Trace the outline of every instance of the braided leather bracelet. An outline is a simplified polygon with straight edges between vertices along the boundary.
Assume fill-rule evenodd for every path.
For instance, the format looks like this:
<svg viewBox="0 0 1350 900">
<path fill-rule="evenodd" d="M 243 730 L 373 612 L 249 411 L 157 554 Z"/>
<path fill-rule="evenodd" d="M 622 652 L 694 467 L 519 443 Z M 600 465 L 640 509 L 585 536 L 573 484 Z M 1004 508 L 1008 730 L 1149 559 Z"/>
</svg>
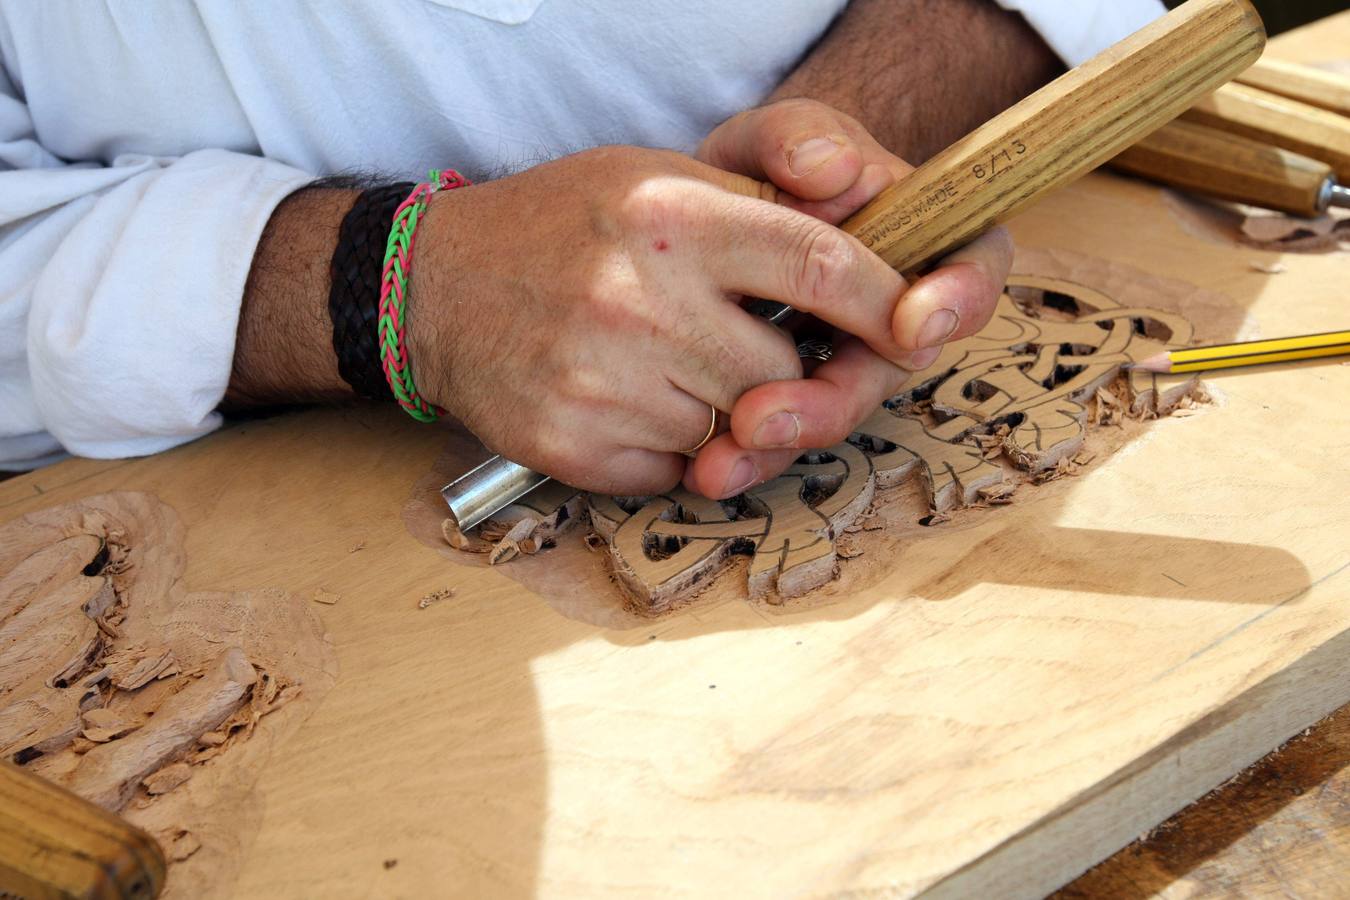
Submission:
<svg viewBox="0 0 1350 900">
<path fill-rule="evenodd" d="M 369 399 L 386 401 L 395 399 L 383 369 L 377 329 L 381 276 L 388 237 L 395 212 L 414 188 L 414 182 L 402 182 L 369 188 L 361 193 L 341 223 L 339 238 L 330 263 L 330 286 L 328 308 L 333 327 L 333 344 L 341 376 L 359 395 Z"/>
</svg>

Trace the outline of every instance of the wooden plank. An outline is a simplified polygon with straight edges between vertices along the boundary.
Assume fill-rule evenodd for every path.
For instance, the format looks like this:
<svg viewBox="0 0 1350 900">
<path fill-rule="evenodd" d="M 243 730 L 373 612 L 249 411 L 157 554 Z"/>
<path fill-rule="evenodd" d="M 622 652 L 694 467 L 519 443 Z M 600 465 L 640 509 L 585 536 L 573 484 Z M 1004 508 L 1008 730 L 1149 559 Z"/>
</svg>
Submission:
<svg viewBox="0 0 1350 900">
<path fill-rule="evenodd" d="M 564 616 L 496 569 L 456 567 L 406 536 L 399 512 L 412 483 L 430 467 L 447 435 L 384 410 L 330 410 L 249 423 L 157 458 L 113 464 L 77 463 L 0 484 L 5 518 L 110 488 L 154 491 L 186 520 L 189 589 L 281 588 L 304 595 L 325 588 L 344 600 L 318 610 L 336 642 L 343 675 L 323 704 L 276 756 L 260 783 L 267 812 L 238 884 L 239 896 L 408 893 L 450 880 L 467 893 L 579 895 L 717 890 L 762 895 L 858 890 L 957 894 L 996 884 L 1003 895 L 1031 895 L 1052 889 L 1350 698 L 1342 665 L 1350 630 L 1347 473 L 1340 457 L 1350 439 L 1350 415 L 1325 399 L 1346 394 L 1350 367 L 1325 364 L 1226 374 L 1212 381 L 1227 399 L 1198 418 L 1157 422 L 1141 440 L 1085 476 L 1044 486 L 1034 499 L 923 533 L 902 549 L 887 577 L 865 591 L 770 611 L 733 597 L 657 620 L 606 629 Z M 1289 255 L 1286 275 L 1266 276 L 1247 265 L 1256 251 L 1215 246 L 1176 225 L 1155 189 L 1100 175 L 1058 196 L 1016 226 L 1023 245 L 1093 249 L 1152 272 L 1204 282 L 1244 307 L 1266 335 L 1314 331 L 1341 309 L 1344 258 Z M 449 586 L 455 597 L 418 610 L 418 598 Z"/>
<path fill-rule="evenodd" d="M 1214 376 L 1222 404 L 1188 420 L 1166 420 L 1083 476 L 1040 487 L 1033 498 L 914 534 L 876 585 L 768 609 L 729 595 L 648 622 L 616 614 L 602 627 L 509 578 L 510 567 L 457 567 L 408 536 L 400 518 L 404 500 L 452 435 L 407 421 L 394 410 L 332 409 L 251 422 L 156 458 L 112 463 L 76 461 L 0 484 L 0 520 L 111 489 L 149 490 L 178 510 L 186 524 L 187 589 L 330 591 L 342 602 L 317 608 L 336 644 L 342 675 L 316 712 L 277 751 L 259 785 L 266 813 L 256 833 L 239 835 L 244 862 L 237 897 L 415 895 L 431 890 L 481 895 L 815 895 L 835 893 L 1036 896 L 1064 882 L 1350 698 L 1343 661 L 1350 642 L 1350 532 L 1347 397 L 1350 367 L 1324 362 Z M 1280 276 L 1252 268 L 1276 256 L 1187 232 L 1153 187 L 1095 175 L 1023 216 L 1013 228 L 1023 246 L 1076 250 L 1227 294 L 1265 336 L 1324 330 L 1343 315 L 1347 259 L 1336 255 L 1285 255 Z M 610 602 L 584 583 L 576 604 Z M 448 587 L 454 595 L 419 609 L 418 599 Z"/>
</svg>

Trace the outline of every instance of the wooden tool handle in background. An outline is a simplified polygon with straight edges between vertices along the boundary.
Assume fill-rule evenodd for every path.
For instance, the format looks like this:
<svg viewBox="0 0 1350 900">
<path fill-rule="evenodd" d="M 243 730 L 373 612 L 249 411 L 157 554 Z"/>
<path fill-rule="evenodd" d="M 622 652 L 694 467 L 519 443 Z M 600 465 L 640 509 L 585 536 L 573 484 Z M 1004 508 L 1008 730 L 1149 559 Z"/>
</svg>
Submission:
<svg viewBox="0 0 1350 900">
<path fill-rule="evenodd" d="M 1240 83 L 1342 115 L 1350 118 L 1350 76 L 1335 73 L 1281 60 L 1262 59 L 1237 78 Z"/>
<path fill-rule="evenodd" d="M 1350 182 L 1350 119 L 1322 109 L 1241 84 L 1231 84 L 1224 86 L 1199 102 L 1183 116 L 1185 120 L 1274 145 L 1328 163 L 1342 183 Z"/>
<path fill-rule="evenodd" d="M 0 761 L 0 896 L 14 895 L 30 900 L 53 898 L 87 898 L 139 900 L 157 897 L 163 886 L 167 865 L 158 844 L 147 834 L 101 808 L 10 763 Z"/>
<path fill-rule="evenodd" d="M 1259 58 L 1266 42 L 1263 24 L 1248 0 L 1190 0 L 1177 9 L 1045 87 L 943 151 L 849 219 L 842 227 L 903 273 L 916 270 L 1017 212 L 1044 192 L 1074 180 L 1180 114 L 1199 98 L 1232 78 Z"/>
<path fill-rule="evenodd" d="M 1189 191 L 1278 210 L 1305 217 L 1315 217 L 1326 210 L 1334 177 L 1331 166 L 1289 151 L 1193 123 L 1180 121 L 1171 123 L 1118 155 L 1111 163 L 1113 168 Z"/>
</svg>

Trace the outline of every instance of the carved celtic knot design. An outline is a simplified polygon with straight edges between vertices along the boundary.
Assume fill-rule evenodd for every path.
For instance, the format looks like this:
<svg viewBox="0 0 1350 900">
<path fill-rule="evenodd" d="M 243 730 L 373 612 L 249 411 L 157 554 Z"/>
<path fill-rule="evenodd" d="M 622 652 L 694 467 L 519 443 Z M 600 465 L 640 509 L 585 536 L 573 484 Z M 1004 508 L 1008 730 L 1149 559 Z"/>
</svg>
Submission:
<svg viewBox="0 0 1350 900">
<path fill-rule="evenodd" d="M 869 509 L 876 491 L 891 488 L 917 473 L 925 487 L 932 511 L 941 512 L 975 502 L 982 492 L 1006 484 L 1011 492 L 1017 472 L 1031 475 L 1055 467 L 1082 447 L 1088 411 L 1084 401 L 1121 374 L 1123 365 L 1190 342 L 1193 330 L 1185 318 L 1161 310 L 1123 306 L 1094 288 L 1055 278 L 1013 276 L 992 320 L 979 334 L 947 346 L 938 360 L 859 428 L 846 444 L 804 455 L 784 475 L 723 504 L 679 490 L 655 498 L 589 498 L 593 529 L 606 541 L 614 572 L 627 593 L 643 608 L 656 612 L 708 585 L 738 555 L 749 556 L 748 595 L 775 601 L 800 595 L 829 581 L 837 570 L 835 539 Z M 1151 376 L 1129 371 L 1127 401 L 1142 414 L 1158 399 Z"/>
</svg>

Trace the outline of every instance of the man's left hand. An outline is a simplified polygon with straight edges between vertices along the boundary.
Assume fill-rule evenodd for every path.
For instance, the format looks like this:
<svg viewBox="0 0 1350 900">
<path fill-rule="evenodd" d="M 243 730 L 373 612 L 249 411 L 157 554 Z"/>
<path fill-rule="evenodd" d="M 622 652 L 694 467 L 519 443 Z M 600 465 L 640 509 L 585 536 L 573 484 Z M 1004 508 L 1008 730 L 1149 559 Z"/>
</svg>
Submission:
<svg viewBox="0 0 1350 900">
<path fill-rule="evenodd" d="M 807 379 L 765 383 L 744 393 L 731 411 L 731 431 L 711 440 L 687 467 L 684 484 L 693 491 L 716 497 L 737 466 L 752 465 L 762 481 L 779 474 L 803 449 L 828 447 L 843 441 L 887 399 L 897 393 L 911 373 L 934 363 L 944 343 L 975 334 L 989 322 L 1014 258 L 1012 241 L 1005 229 L 996 228 L 944 259 L 938 267 L 909 286 L 898 303 L 891 323 L 895 342 L 913 353 L 906 368 L 886 360 L 855 337 L 837 334 L 833 358 L 817 367 Z M 884 148 L 856 120 L 828 106 L 809 100 L 785 100 L 739 114 L 716 128 L 695 153 L 700 161 L 776 185 L 781 203 L 836 225 L 914 169 Z"/>
</svg>

